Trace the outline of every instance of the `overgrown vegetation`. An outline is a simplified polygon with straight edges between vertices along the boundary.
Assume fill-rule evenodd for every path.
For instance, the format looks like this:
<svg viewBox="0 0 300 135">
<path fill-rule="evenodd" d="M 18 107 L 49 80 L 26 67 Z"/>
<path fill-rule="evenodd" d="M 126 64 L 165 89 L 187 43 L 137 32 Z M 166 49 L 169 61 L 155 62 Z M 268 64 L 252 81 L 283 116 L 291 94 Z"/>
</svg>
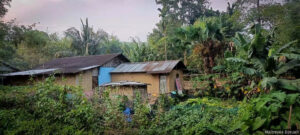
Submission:
<svg viewBox="0 0 300 135">
<path fill-rule="evenodd" d="M 42 133 L 49 134 L 127 134 L 242 134 L 263 133 L 264 130 L 295 129 L 299 129 L 300 112 L 299 103 L 300 93 L 292 93 L 288 94 L 281 91 L 275 91 L 265 94 L 261 94 L 257 97 L 240 101 L 233 99 L 224 100 L 219 98 L 206 97 L 202 98 L 195 98 L 176 104 L 172 98 L 168 97 L 161 97 L 155 107 L 149 107 L 142 103 L 139 96 L 134 100 L 133 105 L 134 112 L 131 117 L 131 121 L 128 121 L 127 116 L 123 114 L 125 107 L 126 99 L 119 97 L 112 99 L 109 96 L 109 92 L 105 93 L 103 98 L 94 97 L 88 101 L 82 94 L 82 90 L 76 87 L 60 86 L 53 84 L 53 77 L 33 86 L 19 87 L 8 87 L 2 86 L 1 91 L 0 110 L 1 134 L 38 134 Z"/>
<path fill-rule="evenodd" d="M 98 126 L 101 125 L 100 121 L 101 117 L 97 116 L 97 112 L 93 108 L 93 107 L 84 97 L 80 88 L 64 86 L 58 86 L 53 83 L 53 78 L 48 78 L 45 82 L 34 85 L 36 86 L 20 87 L 1 87 L 1 111 L 0 109 L 1 134 L 38 134 L 42 133 L 47 134 L 84 134 L 93 133 L 98 134 L 104 131 Z"/>
<path fill-rule="evenodd" d="M 0 60 L 24 69 L 31 68 L 50 59 L 81 55 L 91 55 L 123 52 L 132 62 L 141 61 L 176 59 L 183 60 L 190 72 L 197 74 L 189 78 L 195 85 L 195 93 L 189 98 L 172 98 L 162 94 L 154 105 L 145 104 L 138 94 L 130 106 L 127 97 L 110 98 L 108 90 L 100 96 L 96 91 L 93 98 L 88 99 L 82 94 L 82 88 L 56 85 L 51 77 L 45 81 L 31 86 L 0 86 L 0 134 L 264 134 L 265 130 L 300 130 L 300 81 L 299 14 L 298 10 L 300 5 L 298 0 L 281 1 L 283 3 L 275 3 L 267 0 L 263 2 L 248 0 L 240 0 L 228 5 L 227 11 L 223 12 L 215 11 L 210 8 L 207 0 L 172 0 L 156 0 L 157 4 L 161 6 L 159 9 L 161 20 L 149 35 L 147 42 L 141 42 L 134 38 L 131 42 L 120 42 L 116 36 L 110 35 L 102 30 L 93 30 L 89 25 L 88 20 L 82 21 L 82 29 L 69 28 L 62 37 L 35 29 L 35 24 L 28 26 L 20 26 L 15 24 L 14 20 L 9 22 L 0 21 Z M 4 0 L 0 5 L 0 17 L 4 15 L 11 0 Z M 133 110 L 129 116 L 124 114 L 125 107 L 129 107 Z"/>
</svg>

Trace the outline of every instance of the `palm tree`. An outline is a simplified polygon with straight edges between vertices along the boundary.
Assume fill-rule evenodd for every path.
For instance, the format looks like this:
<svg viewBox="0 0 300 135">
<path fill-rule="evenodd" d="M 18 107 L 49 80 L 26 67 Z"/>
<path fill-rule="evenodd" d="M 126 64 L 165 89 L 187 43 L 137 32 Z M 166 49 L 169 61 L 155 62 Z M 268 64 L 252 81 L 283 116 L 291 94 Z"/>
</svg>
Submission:
<svg viewBox="0 0 300 135">
<path fill-rule="evenodd" d="M 222 27 L 221 20 L 220 18 L 215 17 L 212 17 L 208 18 L 203 18 L 198 20 L 191 26 L 181 27 L 183 28 L 179 29 L 177 33 L 182 43 L 185 47 L 185 49 L 184 53 L 186 53 L 187 49 L 191 47 L 188 46 L 194 46 L 194 50 L 195 49 L 199 51 L 196 51 L 200 56 L 203 62 L 203 66 L 206 73 L 211 73 L 212 69 L 215 65 L 215 59 L 218 55 L 222 54 L 222 49 L 224 45 L 223 40 L 223 35 L 221 32 Z"/>
<path fill-rule="evenodd" d="M 88 23 L 88 19 L 86 17 L 86 21 L 85 25 L 82 19 L 81 20 L 82 27 L 81 29 L 81 33 L 80 31 L 73 27 L 67 29 L 65 33 L 66 37 L 68 37 L 72 39 L 72 47 L 76 52 L 77 54 L 82 55 L 87 55 L 91 54 L 91 50 L 90 52 L 89 49 L 95 49 L 96 45 L 98 45 L 101 39 L 101 37 L 99 34 L 99 32 L 94 32 L 92 27 L 90 27 Z"/>
</svg>

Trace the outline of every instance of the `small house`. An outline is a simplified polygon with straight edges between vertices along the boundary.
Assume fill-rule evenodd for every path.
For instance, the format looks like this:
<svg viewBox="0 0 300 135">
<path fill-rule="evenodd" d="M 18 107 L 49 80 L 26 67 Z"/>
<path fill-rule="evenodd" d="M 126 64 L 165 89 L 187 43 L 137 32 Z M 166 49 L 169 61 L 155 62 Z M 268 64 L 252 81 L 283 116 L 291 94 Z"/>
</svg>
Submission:
<svg viewBox="0 0 300 135">
<path fill-rule="evenodd" d="M 130 62 L 127 58 L 121 54 L 109 54 L 105 55 L 100 55 L 80 56 L 61 58 L 50 61 L 40 65 L 33 69 L 25 71 L 9 73 L 0 75 L 6 77 L 5 83 L 9 85 L 25 85 L 29 83 L 30 78 L 33 78 L 35 82 L 43 80 L 50 75 L 54 74 L 56 78 L 56 83 L 62 85 L 81 86 L 85 91 L 90 91 L 103 84 L 111 81 L 109 72 L 115 69 L 119 65 L 125 62 Z"/>
<path fill-rule="evenodd" d="M 126 81 L 139 82 L 143 83 L 148 84 L 147 89 L 148 94 L 152 96 L 157 97 L 161 94 L 168 94 L 172 92 L 172 91 L 176 91 L 179 93 L 183 92 L 182 91 L 183 85 L 183 70 L 186 68 L 182 61 L 178 60 L 171 60 L 167 61 L 157 61 L 145 62 L 129 63 L 125 63 L 121 64 L 115 68 L 115 69 L 110 72 L 111 76 L 111 81 L 113 82 Z"/>
</svg>

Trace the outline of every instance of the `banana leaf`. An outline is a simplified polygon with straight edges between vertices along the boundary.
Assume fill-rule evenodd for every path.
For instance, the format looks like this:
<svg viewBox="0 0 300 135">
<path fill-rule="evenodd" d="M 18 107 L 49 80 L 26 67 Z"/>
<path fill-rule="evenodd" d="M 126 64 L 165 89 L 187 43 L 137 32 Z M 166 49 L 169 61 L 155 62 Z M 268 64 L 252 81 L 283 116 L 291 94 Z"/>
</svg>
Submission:
<svg viewBox="0 0 300 135">
<path fill-rule="evenodd" d="M 299 93 L 296 93 L 292 94 L 288 94 L 286 100 L 288 101 L 286 101 L 288 105 L 293 105 L 298 99 L 299 101 L 299 96 L 300 94 Z"/>
<path fill-rule="evenodd" d="M 279 53 L 285 49 L 286 48 L 290 47 L 292 44 L 297 42 L 297 40 L 293 41 L 292 41 L 284 45 L 276 51 L 278 52 L 276 53 Z"/>
<path fill-rule="evenodd" d="M 293 60 L 283 65 L 276 71 L 274 73 L 278 75 L 285 73 L 289 70 L 294 68 L 295 67 L 300 66 L 300 61 L 296 60 Z"/>
<path fill-rule="evenodd" d="M 264 88 L 268 86 L 272 86 L 279 81 L 278 80 L 276 77 L 266 77 L 264 78 L 263 78 L 260 84 L 261 84 L 262 88 Z"/>
<path fill-rule="evenodd" d="M 300 60 L 300 54 L 288 53 L 280 53 L 279 55 L 287 57 L 289 59 Z"/>
<path fill-rule="evenodd" d="M 300 79 L 293 80 L 279 79 L 278 80 L 279 87 L 289 90 L 296 91 L 300 92 Z"/>
</svg>

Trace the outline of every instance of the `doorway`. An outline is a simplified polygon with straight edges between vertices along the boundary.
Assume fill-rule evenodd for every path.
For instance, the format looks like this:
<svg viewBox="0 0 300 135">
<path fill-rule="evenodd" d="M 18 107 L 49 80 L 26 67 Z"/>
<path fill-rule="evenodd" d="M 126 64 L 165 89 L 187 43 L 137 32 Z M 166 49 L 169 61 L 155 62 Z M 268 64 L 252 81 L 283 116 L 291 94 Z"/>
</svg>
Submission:
<svg viewBox="0 0 300 135">
<path fill-rule="evenodd" d="M 160 75 L 159 85 L 160 93 L 161 94 L 165 94 L 166 92 L 166 88 L 167 90 L 166 85 L 167 87 L 166 82 L 166 75 Z"/>
</svg>

